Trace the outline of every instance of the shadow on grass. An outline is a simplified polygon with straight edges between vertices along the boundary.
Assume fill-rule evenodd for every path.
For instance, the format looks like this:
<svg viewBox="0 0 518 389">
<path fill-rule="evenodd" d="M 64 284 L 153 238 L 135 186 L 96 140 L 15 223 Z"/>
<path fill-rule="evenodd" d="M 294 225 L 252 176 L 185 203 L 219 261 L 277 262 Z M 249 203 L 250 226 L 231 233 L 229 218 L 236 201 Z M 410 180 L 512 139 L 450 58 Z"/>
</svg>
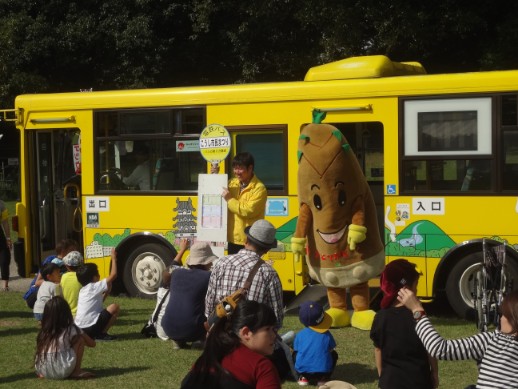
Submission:
<svg viewBox="0 0 518 389">
<path fill-rule="evenodd" d="M 378 377 L 376 368 L 366 365 L 355 363 L 345 363 L 337 365 L 332 375 L 332 380 L 340 380 L 348 382 L 354 385 L 366 383 L 372 383 L 373 381 L 377 381 L 377 377 Z"/>
<path fill-rule="evenodd" d="M 151 338 L 147 338 L 143 336 L 140 332 L 139 328 L 138 332 L 132 333 L 134 332 L 116 333 L 117 337 L 117 341 L 125 341 L 129 340 L 133 341 L 138 340 L 144 340 L 153 339 Z"/>
<path fill-rule="evenodd" d="M 120 368 L 114 367 L 115 368 L 98 369 L 87 369 L 95 374 L 97 378 L 107 377 L 112 376 L 118 376 L 122 375 L 126 373 L 133 373 L 139 371 L 151 370 L 151 367 L 141 366 L 135 366 L 131 367 Z"/>
<path fill-rule="evenodd" d="M 135 320 L 130 317 L 125 318 L 123 317 L 118 317 L 115 323 L 115 326 L 124 326 L 128 325 L 131 326 L 135 325 L 142 323 L 142 328 L 146 322 L 148 318 L 145 320 L 143 319 L 142 321 L 138 320 Z"/>
<path fill-rule="evenodd" d="M 29 372 L 16 374 L 10 376 L 2 377 L 1 380 L 2 384 L 11 383 L 23 380 L 37 378 L 36 373 L 33 371 Z"/>
<path fill-rule="evenodd" d="M 154 305 L 149 307 L 150 308 L 124 308 L 124 305 L 121 305 L 121 316 L 128 315 L 126 316 L 131 316 L 138 315 L 136 316 L 143 315 L 151 315 L 155 307 Z"/>
<path fill-rule="evenodd" d="M 134 367 L 118 368 L 94 369 L 87 369 L 97 376 L 93 379 L 114 376 L 120 376 L 126 373 L 133 373 L 137 371 L 151 370 L 151 367 L 135 366 Z M 36 373 L 32 370 L 31 372 L 15 374 L 10 376 L 2 377 L 1 382 L 3 384 L 8 383 L 12 383 L 23 380 L 30 379 L 37 379 Z M 38 381 L 42 383 L 46 382 L 44 380 Z M 72 378 L 68 381 L 74 381 Z"/>
<path fill-rule="evenodd" d="M 28 308 L 27 307 L 27 311 L 3 311 L 0 317 L 1 319 L 16 318 L 21 318 L 19 319 L 26 318 L 34 318 L 34 316 L 33 311 Z"/>
<path fill-rule="evenodd" d="M 25 327 L 17 328 L 12 328 L 2 329 L 0 326 L 0 337 L 8 337 L 20 335 L 33 334 L 37 334 L 39 330 L 36 328 L 29 328 Z"/>
</svg>

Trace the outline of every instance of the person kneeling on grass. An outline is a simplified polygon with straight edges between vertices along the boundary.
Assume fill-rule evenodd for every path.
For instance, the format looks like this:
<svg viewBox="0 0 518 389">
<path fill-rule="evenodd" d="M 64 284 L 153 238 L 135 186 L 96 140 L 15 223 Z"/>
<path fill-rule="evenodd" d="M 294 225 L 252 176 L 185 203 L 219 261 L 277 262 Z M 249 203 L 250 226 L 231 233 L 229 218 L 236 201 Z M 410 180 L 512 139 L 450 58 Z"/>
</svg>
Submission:
<svg viewBox="0 0 518 389">
<path fill-rule="evenodd" d="M 52 379 L 63 379 L 67 378 L 84 379 L 95 377 L 93 373 L 81 370 L 82 359 L 85 346 L 91 347 L 95 347 L 95 341 L 82 331 L 75 325 L 69 305 L 61 296 L 54 296 L 45 304 L 43 317 L 40 330 L 37 337 L 37 341 L 35 359 L 35 367 L 38 377 Z"/>
<path fill-rule="evenodd" d="M 105 341 L 114 340 L 115 336 L 109 335 L 107 332 L 113 325 L 117 319 L 120 309 L 119 305 L 114 303 L 103 309 L 103 302 L 110 292 L 112 284 L 117 276 L 117 259 L 115 249 L 112 249 L 111 258 L 111 272 L 107 278 L 100 280 L 99 272 L 96 264 L 92 263 L 85 264 L 79 267 L 76 272 L 77 278 L 82 286 L 79 293 L 75 323 L 79 327 L 92 338 Z"/>
</svg>

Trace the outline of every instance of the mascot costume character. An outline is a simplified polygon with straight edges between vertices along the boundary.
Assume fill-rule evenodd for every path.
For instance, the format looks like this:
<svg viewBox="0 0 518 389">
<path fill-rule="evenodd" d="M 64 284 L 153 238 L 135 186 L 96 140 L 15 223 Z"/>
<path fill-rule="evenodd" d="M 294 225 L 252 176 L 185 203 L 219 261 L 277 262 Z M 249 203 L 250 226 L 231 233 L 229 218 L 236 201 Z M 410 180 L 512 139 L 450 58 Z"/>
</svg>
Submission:
<svg viewBox="0 0 518 389">
<path fill-rule="evenodd" d="M 333 319 L 333 327 L 351 326 L 364 330 L 370 330 L 376 312 L 369 309 L 369 293 L 368 280 L 380 274 L 384 266 L 384 247 L 380 237 L 374 201 L 368 183 L 348 142 L 340 131 L 332 125 L 319 123 L 325 118 L 325 113 L 316 110 L 313 114 L 313 123 L 304 127 L 299 138 L 298 149 L 298 194 L 300 209 L 295 233 L 291 241 L 292 250 L 296 261 L 305 256 L 310 276 L 325 286 L 330 307 L 327 312 Z M 351 319 L 347 310 L 346 291 L 348 287 L 354 312 Z"/>
</svg>

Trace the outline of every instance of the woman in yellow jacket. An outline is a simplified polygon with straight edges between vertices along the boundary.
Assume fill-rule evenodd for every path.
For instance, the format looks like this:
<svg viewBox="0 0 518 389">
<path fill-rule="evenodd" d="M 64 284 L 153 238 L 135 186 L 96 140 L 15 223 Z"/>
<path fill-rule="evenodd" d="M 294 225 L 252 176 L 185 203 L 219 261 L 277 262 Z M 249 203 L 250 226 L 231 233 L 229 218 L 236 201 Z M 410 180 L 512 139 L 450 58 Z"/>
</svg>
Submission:
<svg viewBox="0 0 518 389">
<path fill-rule="evenodd" d="M 244 247 L 246 239 L 244 231 L 246 227 L 250 226 L 256 221 L 264 218 L 267 198 L 267 191 L 265 186 L 257 177 L 254 173 L 254 159 L 252 155 L 246 152 L 236 154 L 232 162 L 232 168 L 235 177 L 229 181 L 228 188 L 223 188 L 222 197 L 227 201 L 228 209 L 227 232 L 228 250 L 228 254 L 234 254 Z"/>
</svg>

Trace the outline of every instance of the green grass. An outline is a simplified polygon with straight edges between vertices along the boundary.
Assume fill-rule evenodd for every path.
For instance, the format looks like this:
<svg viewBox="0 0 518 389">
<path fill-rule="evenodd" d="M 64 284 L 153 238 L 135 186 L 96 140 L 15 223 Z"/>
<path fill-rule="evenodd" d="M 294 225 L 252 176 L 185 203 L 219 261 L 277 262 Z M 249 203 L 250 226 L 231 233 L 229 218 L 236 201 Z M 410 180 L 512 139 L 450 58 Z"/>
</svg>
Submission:
<svg viewBox="0 0 518 389">
<path fill-rule="evenodd" d="M 132 298 L 110 297 L 106 303 L 116 302 L 121 305 L 121 316 L 111 332 L 120 338 L 113 342 L 98 342 L 97 347 L 86 349 L 83 364 L 84 369 L 92 371 L 97 375 L 96 379 L 85 381 L 43 381 L 36 378 L 32 364 L 37 332 L 37 326 L 31 311 L 25 305 L 20 293 L 16 292 L 0 293 L 0 351 L 3 355 L 0 359 L 0 388 L 24 388 L 43 385 L 47 388 L 71 388 L 118 387 L 127 386 L 133 388 L 179 388 L 179 384 L 199 354 L 199 350 L 173 350 L 170 342 L 144 338 L 140 335 L 140 331 L 154 307 L 154 301 Z M 332 378 L 353 383 L 358 389 L 377 388 L 377 376 L 374 362 L 373 349 L 368 332 L 350 328 L 331 330 L 338 345 L 339 362 Z M 477 375 L 476 364 L 472 361 L 440 362 L 440 388 L 463 388 L 471 383 L 475 383 Z M 475 332 L 475 324 L 448 317 L 434 317 L 432 319 L 441 334 L 446 337 L 456 337 L 469 335 Z M 297 316 L 286 316 L 283 330 L 302 328 Z M 296 383 L 288 382 L 282 388 L 299 388 Z"/>
</svg>

